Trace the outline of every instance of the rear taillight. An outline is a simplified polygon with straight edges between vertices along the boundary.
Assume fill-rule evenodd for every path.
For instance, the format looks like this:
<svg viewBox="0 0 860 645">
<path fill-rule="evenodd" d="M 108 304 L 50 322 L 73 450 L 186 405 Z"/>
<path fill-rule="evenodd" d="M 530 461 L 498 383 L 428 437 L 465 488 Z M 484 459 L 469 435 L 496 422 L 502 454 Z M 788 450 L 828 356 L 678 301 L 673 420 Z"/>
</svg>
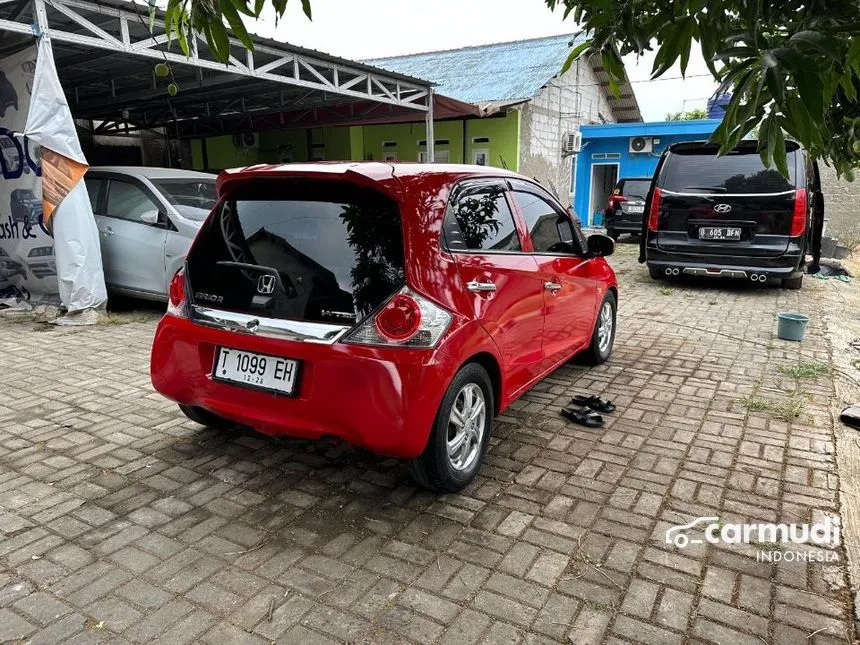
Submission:
<svg viewBox="0 0 860 645">
<path fill-rule="evenodd" d="M 417 348 L 434 347 L 450 325 L 452 317 L 449 312 L 405 287 L 387 301 L 373 314 L 360 323 L 344 337 L 343 342 L 355 344 L 394 346 Z"/>
<path fill-rule="evenodd" d="M 801 235 L 806 230 L 806 222 L 808 201 L 806 189 L 796 189 L 795 194 L 795 199 L 794 208 L 790 231 L 792 237 Z"/>
<path fill-rule="evenodd" d="M 383 336 L 396 341 L 404 341 L 414 336 L 420 328 L 421 320 L 421 309 L 414 297 L 402 294 L 397 294 L 377 313 L 374 319 L 377 329 Z"/>
<path fill-rule="evenodd" d="M 650 208 L 648 222 L 648 230 L 655 232 L 658 230 L 661 196 L 662 190 L 656 187 L 653 192 Z"/>
<path fill-rule="evenodd" d="M 626 202 L 627 198 L 622 195 L 611 195 L 609 199 L 608 207 L 613 207 L 620 203 Z"/>
<path fill-rule="evenodd" d="M 168 302 L 167 313 L 171 315 L 184 318 L 187 317 L 187 302 L 185 290 L 185 278 L 184 269 L 180 269 L 174 276 L 170 283 L 168 293 Z"/>
</svg>

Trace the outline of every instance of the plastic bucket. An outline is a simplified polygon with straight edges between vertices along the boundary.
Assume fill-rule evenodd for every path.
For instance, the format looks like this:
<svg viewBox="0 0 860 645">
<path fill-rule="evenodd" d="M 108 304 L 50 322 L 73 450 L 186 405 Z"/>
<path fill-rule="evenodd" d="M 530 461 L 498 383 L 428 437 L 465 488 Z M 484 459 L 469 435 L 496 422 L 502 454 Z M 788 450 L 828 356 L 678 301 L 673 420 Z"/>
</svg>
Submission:
<svg viewBox="0 0 860 645">
<path fill-rule="evenodd" d="M 802 341 L 806 326 L 809 321 L 809 317 L 800 313 L 780 312 L 778 315 L 778 330 L 777 332 L 778 338 L 793 341 Z"/>
</svg>

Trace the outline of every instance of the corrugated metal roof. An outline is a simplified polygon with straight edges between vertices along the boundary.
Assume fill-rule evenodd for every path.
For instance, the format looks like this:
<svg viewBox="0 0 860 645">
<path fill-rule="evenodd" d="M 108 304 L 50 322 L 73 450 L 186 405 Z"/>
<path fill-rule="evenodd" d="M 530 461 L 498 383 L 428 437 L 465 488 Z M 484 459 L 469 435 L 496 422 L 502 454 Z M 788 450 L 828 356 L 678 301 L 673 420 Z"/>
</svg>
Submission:
<svg viewBox="0 0 860 645">
<path fill-rule="evenodd" d="M 547 82 L 557 75 L 571 48 L 586 39 L 583 33 L 546 37 L 528 40 L 477 46 L 458 49 L 368 60 L 363 62 L 394 72 L 424 79 L 437 83 L 436 92 L 472 104 L 495 103 L 509 103 L 534 98 Z"/>
</svg>

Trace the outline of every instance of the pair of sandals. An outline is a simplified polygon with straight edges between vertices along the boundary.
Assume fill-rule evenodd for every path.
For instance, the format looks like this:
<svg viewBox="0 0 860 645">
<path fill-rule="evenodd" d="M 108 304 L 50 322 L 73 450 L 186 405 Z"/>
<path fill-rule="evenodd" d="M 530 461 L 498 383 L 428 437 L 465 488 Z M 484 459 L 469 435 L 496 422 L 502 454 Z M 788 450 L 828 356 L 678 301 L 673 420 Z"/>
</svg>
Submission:
<svg viewBox="0 0 860 645">
<path fill-rule="evenodd" d="M 578 395 L 573 397 L 568 405 L 562 408 L 561 412 L 562 416 L 568 420 L 583 426 L 595 428 L 604 426 L 604 419 L 599 412 L 606 413 L 610 413 L 616 411 L 616 406 L 610 401 L 595 395 L 586 396 Z"/>
</svg>

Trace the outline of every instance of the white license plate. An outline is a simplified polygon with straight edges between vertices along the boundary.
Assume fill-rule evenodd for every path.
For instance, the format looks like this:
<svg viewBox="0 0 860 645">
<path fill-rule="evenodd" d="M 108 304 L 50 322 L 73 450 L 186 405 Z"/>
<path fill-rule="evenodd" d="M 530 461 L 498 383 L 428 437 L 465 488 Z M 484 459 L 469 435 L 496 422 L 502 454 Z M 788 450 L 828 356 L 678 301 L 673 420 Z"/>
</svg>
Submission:
<svg viewBox="0 0 860 645">
<path fill-rule="evenodd" d="M 701 227 L 699 230 L 699 239 L 706 240 L 741 240 L 741 228 L 733 227 Z"/>
<path fill-rule="evenodd" d="M 218 351 L 213 369 L 213 379 L 265 390 L 285 394 L 293 394 L 297 381 L 300 362 L 296 360 L 220 347 Z"/>
<path fill-rule="evenodd" d="M 632 214 L 640 214 L 644 213 L 644 206 L 628 206 L 625 210 Z"/>
</svg>

